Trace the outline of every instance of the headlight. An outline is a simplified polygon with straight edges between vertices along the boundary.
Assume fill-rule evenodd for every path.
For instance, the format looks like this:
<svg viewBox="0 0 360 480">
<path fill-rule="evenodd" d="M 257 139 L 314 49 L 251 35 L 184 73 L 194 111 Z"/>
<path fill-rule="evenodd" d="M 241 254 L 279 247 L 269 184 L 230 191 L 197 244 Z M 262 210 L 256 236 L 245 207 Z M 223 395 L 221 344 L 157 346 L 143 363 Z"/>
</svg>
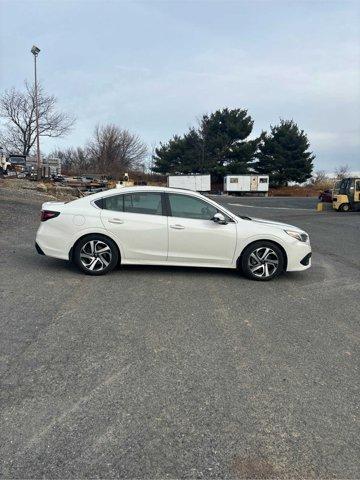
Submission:
<svg viewBox="0 0 360 480">
<path fill-rule="evenodd" d="M 287 234 L 298 240 L 302 242 L 307 242 L 309 241 L 309 237 L 306 233 L 302 232 L 295 231 L 289 230 L 284 230 Z"/>
</svg>

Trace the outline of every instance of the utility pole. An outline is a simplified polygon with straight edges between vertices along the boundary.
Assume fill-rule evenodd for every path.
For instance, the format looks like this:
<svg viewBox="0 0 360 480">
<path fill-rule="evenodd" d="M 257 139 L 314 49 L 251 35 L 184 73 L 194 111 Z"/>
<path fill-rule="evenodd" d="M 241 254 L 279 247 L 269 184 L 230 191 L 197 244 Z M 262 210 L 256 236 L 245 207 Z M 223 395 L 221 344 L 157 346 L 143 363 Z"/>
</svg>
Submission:
<svg viewBox="0 0 360 480">
<path fill-rule="evenodd" d="M 37 177 L 38 179 L 42 177 L 41 158 L 40 150 L 39 127 L 39 122 L 38 99 L 38 93 L 37 70 L 37 57 L 40 51 L 38 47 L 34 45 L 31 50 L 31 52 L 34 56 L 34 65 L 35 87 L 35 109 L 36 121 L 37 155 Z"/>
</svg>

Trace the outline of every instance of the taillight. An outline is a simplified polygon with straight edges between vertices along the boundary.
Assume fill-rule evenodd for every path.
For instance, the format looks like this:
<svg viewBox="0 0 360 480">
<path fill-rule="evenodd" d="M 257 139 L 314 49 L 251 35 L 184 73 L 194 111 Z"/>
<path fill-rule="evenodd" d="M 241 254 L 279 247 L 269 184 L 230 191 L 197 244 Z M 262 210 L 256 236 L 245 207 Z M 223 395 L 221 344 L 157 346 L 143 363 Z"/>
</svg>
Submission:
<svg viewBox="0 0 360 480">
<path fill-rule="evenodd" d="M 47 210 L 42 210 L 41 213 L 41 221 L 43 222 L 56 217 L 59 216 L 60 212 L 51 211 Z"/>
</svg>

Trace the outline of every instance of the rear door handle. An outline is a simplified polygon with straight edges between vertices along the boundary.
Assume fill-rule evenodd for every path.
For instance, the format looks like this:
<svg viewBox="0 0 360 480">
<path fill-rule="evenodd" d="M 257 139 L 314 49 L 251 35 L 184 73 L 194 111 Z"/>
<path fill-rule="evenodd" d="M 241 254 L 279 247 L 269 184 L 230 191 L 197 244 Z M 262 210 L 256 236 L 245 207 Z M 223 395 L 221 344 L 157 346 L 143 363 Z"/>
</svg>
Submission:
<svg viewBox="0 0 360 480">
<path fill-rule="evenodd" d="M 124 220 L 117 218 L 111 218 L 113 219 L 108 219 L 108 221 L 109 223 L 120 224 L 124 223 Z"/>
<path fill-rule="evenodd" d="M 173 229 L 177 229 L 179 230 L 184 229 L 186 228 L 182 225 L 178 224 L 173 224 L 175 225 L 171 225 L 169 226 Z"/>
</svg>

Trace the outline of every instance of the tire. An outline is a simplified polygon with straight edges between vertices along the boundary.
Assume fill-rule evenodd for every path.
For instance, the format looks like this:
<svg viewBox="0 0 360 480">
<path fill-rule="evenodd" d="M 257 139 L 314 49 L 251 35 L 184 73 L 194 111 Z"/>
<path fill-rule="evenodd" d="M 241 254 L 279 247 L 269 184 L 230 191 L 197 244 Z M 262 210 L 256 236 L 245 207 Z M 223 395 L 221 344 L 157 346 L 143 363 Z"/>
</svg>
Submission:
<svg viewBox="0 0 360 480">
<path fill-rule="evenodd" d="M 349 203 L 343 203 L 345 204 L 341 204 L 339 208 L 339 211 L 344 212 L 348 212 L 352 209 L 351 208 Z"/>
<path fill-rule="evenodd" d="M 279 276 L 284 271 L 285 261 L 284 254 L 280 248 L 273 242 L 264 240 L 253 243 L 246 247 L 241 256 L 241 269 L 244 275 L 253 280 L 260 281 L 269 281 Z"/>
<path fill-rule="evenodd" d="M 118 248 L 114 241 L 107 237 L 99 234 L 91 234 L 81 239 L 76 245 L 74 249 L 73 260 L 80 270 L 81 270 L 86 274 L 95 276 L 102 275 L 110 272 L 117 266 L 119 259 L 119 255 Z"/>
</svg>

